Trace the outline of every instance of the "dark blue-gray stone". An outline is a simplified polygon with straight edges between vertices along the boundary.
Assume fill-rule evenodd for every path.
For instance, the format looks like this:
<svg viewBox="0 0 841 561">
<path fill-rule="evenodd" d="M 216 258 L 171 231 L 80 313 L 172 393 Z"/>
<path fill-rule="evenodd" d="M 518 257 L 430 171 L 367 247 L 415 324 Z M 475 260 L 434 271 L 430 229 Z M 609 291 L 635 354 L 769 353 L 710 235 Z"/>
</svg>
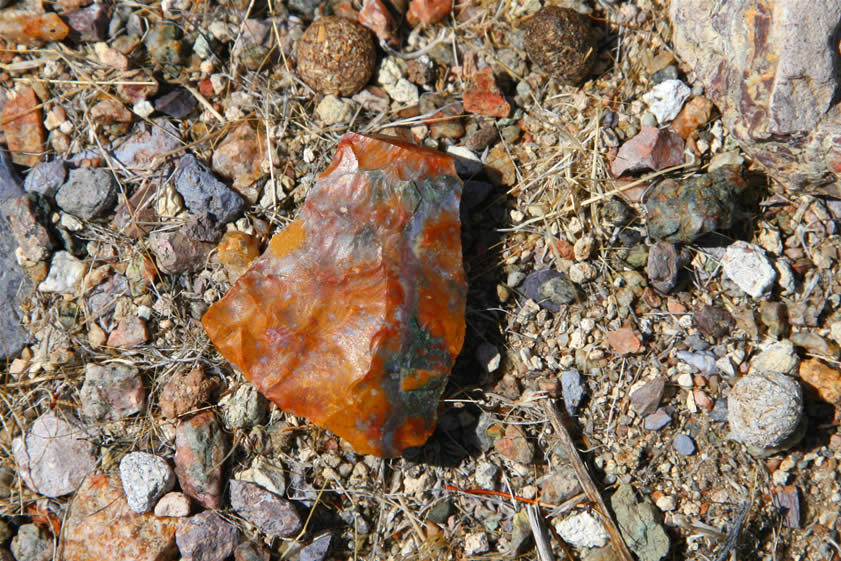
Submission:
<svg viewBox="0 0 841 561">
<path fill-rule="evenodd" d="M 4 360 L 14 356 L 29 342 L 29 336 L 21 325 L 20 319 L 19 296 L 22 292 L 22 288 L 28 287 L 29 281 L 15 258 L 16 245 L 9 223 L 0 212 L 0 359 Z M 0 148 L 0 203 L 23 194 L 20 179 L 12 164 L 11 159 L 6 150 Z"/>
<path fill-rule="evenodd" d="M 550 269 L 543 269 L 529 275 L 523 283 L 522 290 L 526 297 L 534 301 L 540 306 L 553 312 L 559 312 L 561 307 L 574 301 L 576 296 L 576 291 L 574 285 L 563 273 Z"/>
<path fill-rule="evenodd" d="M 112 173 L 106 169 L 85 167 L 69 171 L 69 178 L 59 189 L 56 195 L 56 204 L 64 211 L 84 220 L 88 220 L 99 217 L 113 208 L 117 200 L 117 183 Z"/>
<path fill-rule="evenodd" d="M 242 198 L 234 191 L 222 182 L 218 180 L 208 166 L 191 154 L 185 154 L 180 160 L 174 178 L 174 187 L 182 197 L 187 208 L 194 214 L 205 212 L 213 215 L 219 223 L 227 223 L 237 218 L 242 212 L 245 204 Z"/>
</svg>

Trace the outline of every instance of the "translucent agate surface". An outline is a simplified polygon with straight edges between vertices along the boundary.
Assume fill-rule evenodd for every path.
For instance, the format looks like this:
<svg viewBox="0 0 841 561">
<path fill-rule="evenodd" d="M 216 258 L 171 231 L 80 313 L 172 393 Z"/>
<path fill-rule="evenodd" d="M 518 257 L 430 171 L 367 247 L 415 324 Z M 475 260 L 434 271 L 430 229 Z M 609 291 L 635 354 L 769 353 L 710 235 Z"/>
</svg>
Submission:
<svg viewBox="0 0 841 561">
<path fill-rule="evenodd" d="M 439 398 L 463 342 L 466 283 L 462 262 L 459 209 L 462 186 L 450 156 L 394 139 L 349 133 L 342 138 L 331 166 L 318 179 L 296 220 L 272 238 L 267 250 L 218 302 L 211 306 L 201 321 L 214 344 L 263 394 L 285 410 L 304 417 L 346 439 L 360 453 L 394 457 L 408 447 L 423 445 L 435 428 Z"/>
</svg>

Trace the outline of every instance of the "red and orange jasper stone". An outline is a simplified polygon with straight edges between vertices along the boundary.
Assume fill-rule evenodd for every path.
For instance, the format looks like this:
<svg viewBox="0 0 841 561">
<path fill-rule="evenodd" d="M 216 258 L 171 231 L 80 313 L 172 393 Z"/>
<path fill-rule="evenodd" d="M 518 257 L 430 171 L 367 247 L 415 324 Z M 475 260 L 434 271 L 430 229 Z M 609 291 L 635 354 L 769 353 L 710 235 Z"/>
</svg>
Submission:
<svg viewBox="0 0 841 561">
<path fill-rule="evenodd" d="M 213 344 L 266 396 L 283 409 L 306 418 L 346 439 L 358 453 L 386 456 L 400 455 L 405 448 L 424 444 L 436 426 L 438 402 L 454 360 L 462 348 L 465 328 L 466 281 L 462 262 L 459 209 L 462 186 L 450 156 L 395 139 L 348 133 L 342 138 L 331 166 L 320 176 L 296 220 L 273 237 L 267 250 L 218 302 L 207 311 L 202 322 Z"/>
</svg>

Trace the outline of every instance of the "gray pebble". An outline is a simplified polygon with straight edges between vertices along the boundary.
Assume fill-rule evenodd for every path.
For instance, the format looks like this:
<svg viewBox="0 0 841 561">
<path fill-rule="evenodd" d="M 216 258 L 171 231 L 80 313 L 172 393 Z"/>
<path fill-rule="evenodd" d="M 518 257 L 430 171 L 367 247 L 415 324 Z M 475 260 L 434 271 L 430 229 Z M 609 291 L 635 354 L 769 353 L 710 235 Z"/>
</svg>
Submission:
<svg viewBox="0 0 841 561">
<path fill-rule="evenodd" d="M 778 447 L 784 444 L 796 431 L 801 422 L 803 414 L 803 399 L 801 385 L 796 379 L 777 372 L 768 371 L 743 377 L 732 388 L 728 397 L 728 417 L 732 438 L 746 445 L 762 449 Z"/>
<path fill-rule="evenodd" d="M 671 417 L 663 407 L 657 409 L 654 413 L 645 417 L 644 422 L 644 428 L 647 430 L 654 431 L 662 429 L 671 422 Z"/>
<path fill-rule="evenodd" d="M 71 170 L 67 181 L 61 186 L 56 195 L 56 204 L 64 211 L 85 220 L 89 220 L 100 216 L 112 208 L 117 201 L 117 184 L 111 172 L 105 169 L 85 167 Z"/>
<path fill-rule="evenodd" d="M 11 545 L 11 550 L 14 556 L 17 561 L 48 561 L 53 559 L 53 539 L 42 530 L 34 524 L 24 524 L 19 528 L 18 533 L 13 539 Z"/>
<path fill-rule="evenodd" d="M 523 283 L 522 290 L 526 297 L 534 301 L 542 307 L 553 312 L 559 312 L 561 307 L 574 301 L 576 296 L 576 291 L 574 286 L 568 278 L 563 273 L 549 269 L 544 269 L 528 275 Z"/>
<path fill-rule="evenodd" d="M 696 445 L 693 439 L 689 436 L 685 434 L 679 434 L 674 437 L 673 444 L 674 449 L 680 454 L 684 456 L 692 456 L 696 451 Z"/>
<path fill-rule="evenodd" d="M 728 422 L 728 418 L 727 399 L 718 399 L 715 403 L 713 408 L 710 412 L 710 417 L 713 422 Z"/>
<path fill-rule="evenodd" d="M 23 185 L 24 190 L 28 192 L 33 192 L 45 197 L 51 198 L 55 196 L 59 188 L 65 181 L 67 173 L 63 160 L 53 160 L 52 161 L 39 163 L 30 170 L 25 179 Z"/>
<path fill-rule="evenodd" d="M 584 392 L 584 387 L 581 380 L 581 376 L 578 370 L 574 369 L 570 369 L 563 372 L 561 376 L 562 393 L 566 410 L 570 416 L 575 416 L 577 409 L 581 402 Z"/>
<path fill-rule="evenodd" d="M 194 214 L 205 212 L 212 214 L 219 223 L 228 223 L 235 219 L 243 212 L 244 202 L 240 196 L 216 177 L 207 165 L 191 154 L 185 154 L 179 161 L 178 168 L 173 181 L 174 187 L 183 198 L 186 206 Z"/>
</svg>

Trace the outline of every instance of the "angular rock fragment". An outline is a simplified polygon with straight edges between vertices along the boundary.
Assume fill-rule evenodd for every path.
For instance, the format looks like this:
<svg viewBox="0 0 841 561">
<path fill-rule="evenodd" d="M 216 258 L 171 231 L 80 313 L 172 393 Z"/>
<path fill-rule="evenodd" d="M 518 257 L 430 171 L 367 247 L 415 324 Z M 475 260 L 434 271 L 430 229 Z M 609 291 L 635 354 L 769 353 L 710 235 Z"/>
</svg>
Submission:
<svg viewBox="0 0 841 561">
<path fill-rule="evenodd" d="M 211 307 L 201 321 L 214 344 L 260 391 L 285 410 L 305 417 L 348 440 L 359 453 L 398 456 L 406 447 L 422 445 L 434 430 L 438 401 L 455 358 L 463 344 L 466 284 L 461 257 L 459 209 L 461 186 L 451 157 L 394 139 L 369 137 L 349 132 L 340 143 L 332 165 L 319 179 L 296 221 L 273 238 L 267 250 L 220 301 Z"/>
<path fill-rule="evenodd" d="M 680 183 L 669 179 L 658 184 L 652 188 L 644 203 L 648 216 L 647 228 L 649 235 L 655 238 L 675 242 L 690 242 L 704 233 L 719 230 L 727 230 L 734 225 L 740 211 L 739 204 L 740 195 L 745 189 L 745 183 L 737 171 L 730 167 L 723 167 L 705 175 L 692 177 Z"/>
<path fill-rule="evenodd" d="M 6 136 L 6 141 L 14 163 L 25 166 L 34 166 L 39 162 L 43 151 L 46 134 L 42 123 L 43 119 L 40 108 L 40 103 L 33 89 L 26 87 L 19 91 L 16 96 L 5 104 L 0 115 L 3 131 Z"/>
</svg>

